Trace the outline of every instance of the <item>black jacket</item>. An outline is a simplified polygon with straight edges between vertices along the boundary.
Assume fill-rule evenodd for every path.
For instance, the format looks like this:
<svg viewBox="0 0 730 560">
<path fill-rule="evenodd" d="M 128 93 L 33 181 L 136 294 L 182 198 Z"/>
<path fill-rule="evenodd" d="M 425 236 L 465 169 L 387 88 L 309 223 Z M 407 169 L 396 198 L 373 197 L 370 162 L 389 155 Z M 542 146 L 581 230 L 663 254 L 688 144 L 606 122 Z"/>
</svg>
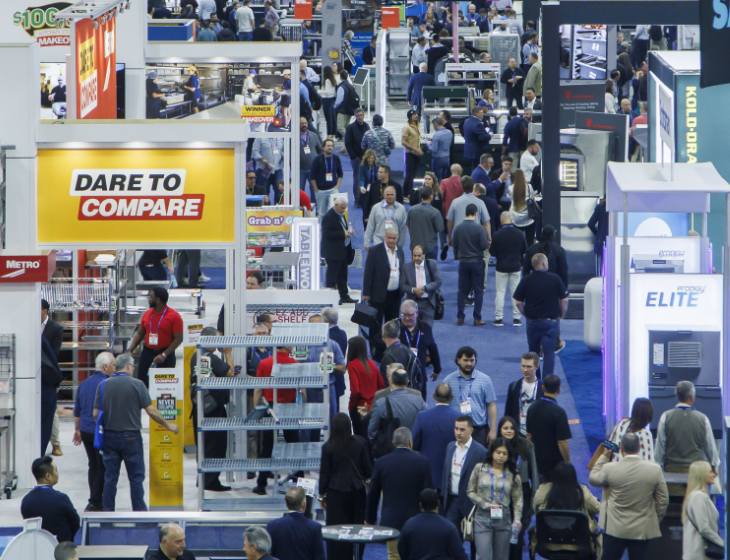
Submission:
<svg viewBox="0 0 730 560">
<path fill-rule="evenodd" d="M 334 260 L 345 260 L 347 257 L 347 249 L 345 245 L 345 231 L 342 224 L 343 216 L 337 212 L 333 207 L 325 215 L 322 220 L 321 254 L 323 258 Z"/>
<path fill-rule="evenodd" d="M 372 476 L 372 466 L 369 456 L 367 445 L 364 439 L 359 436 L 354 436 L 349 448 L 348 457 L 342 457 L 334 453 L 334 449 L 330 439 L 322 447 L 321 463 L 319 485 L 319 493 L 325 495 L 329 489 L 345 492 L 350 492 L 364 487 L 362 481 L 367 480 Z M 357 473 L 354 467 L 357 466 Z"/>
<path fill-rule="evenodd" d="M 527 250 L 526 240 L 523 232 L 519 229 L 513 226 L 508 226 L 501 229 L 493 235 L 490 250 L 490 255 L 496 257 L 497 263 L 496 268 L 497 272 L 508 273 L 520 272 L 523 256 Z"/>
<path fill-rule="evenodd" d="M 374 303 L 385 303 L 390 272 L 390 264 L 384 243 L 381 243 L 371 248 L 367 256 L 364 274 L 362 296 L 369 296 Z M 404 258 L 403 250 L 399 247 L 396 248 L 399 269 L 401 276 L 403 274 Z"/>
<path fill-rule="evenodd" d="M 356 121 L 346 126 L 345 141 L 345 147 L 349 155 L 350 159 L 362 158 L 364 154 L 364 150 L 362 147 L 362 142 L 364 134 L 370 129 L 370 126 L 364 122 L 360 124 Z"/>
<path fill-rule="evenodd" d="M 447 55 L 450 51 L 448 47 L 442 43 L 438 43 L 429 49 L 427 56 L 428 73 L 435 77 L 435 67 L 438 60 Z"/>
<path fill-rule="evenodd" d="M 63 327 L 58 323 L 49 318 L 42 334 L 48 341 L 57 359 L 59 358 L 62 346 L 63 336 Z"/>
<path fill-rule="evenodd" d="M 390 386 L 387 377 L 387 369 L 390 364 L 401 363 L 406 369 L 413 353 L 403 344 L 395 343 L 385 349 L 385 344 L 382 340 L 382 337 L 378 337 L 379 342 L 382 346 L 382 356 L 379 361 L 380 372 L 386 387 Z M 420 387 L 415 387 L 413 388 L 420 391 Z"/>
<path fill-rule="evenodd" d="M 42 361 L 41 370 L 41 384 L 49 386 L 58 387 L 63 379 L 63 377 L 57 360 L 47 339 L 42 338 L 41 343 L 41 357 Z"/>
<path fill-rule="evenodd" d="M 567 289 L 569 289 L 569 273 L 567 259 L 565 251 L 561 246 L 556 243 L 552 243 L 551 249 L 546 254 L 548 261 L 548 272 L 558 275 Z M 523 260 L 523 278 L 534 271 L 531 262 L 532 257 L 536 254 L 542 252 L 540 248 L 540 243 L 536 242 L 528 249 Z"/>
<path fill-rule="evenodd" d="M 477 196 L 478 199 L 485 203 L 490 219 L 490 231 L 493 238 L 497 230 L 501 229 L 500 220 L 499 206 L 496 199 L 492 196 L 486 194 Z"/>
<path fill-rule="evenodd" d="M 342 87 L 344 90 L 344 95 L 343 100 L 339 107 L 335 108 L 335 113 L 348 115 L 353 116 L 355 113 L 353 108 L 351 108 L 353 96 L 355 96 L 356 92 L 353 85 L 348 82 L 350 81 L 342 81 L 337 87 Z"/>
<path fill-rule="evenodd" d="M 75 536 L 80 526 L 80 519 L 69 497 L 65 494 L 48 487 L 36 487 L 27 494 L 22 500 L 20 508 L 23 519 L 42 517 L 42 528 L 55 536 L 59 542 L 69 541 L 73 542 Z"/>
<path fill-rule="evenodd" d="M 609 216 L 605 204 L 600 202 L 596 206 L 592 215 L 588 222 L 588 228 L 592 231 L 595 236 L 594 245 L 594 254 L 601 256 L 603 253 L 603 249 L 608 233 L 608 218 Z"/>
<path fill-rule="evenodd" d="M 505 68 L 501 75 L 500 82 L 506 85 L 506 95 L 508 96 L 512 94 L 517 95 L 521 95 L 525 74 L 523 70 L 517 66 L 513 72 L 509 67 Z M 523 79 L 519 80 L 514 84 L 513 84 L 508 81 L 513 78 L 513 74 L 516 76 L 522 76 Z"/>
<path fill-rule="evenodd" d="M 413 338 L 409 340 L 410 332 L 401 320 L 401 328 L 399 337 L 403 345 L 407 348 L 418 341 L 418 357 L 425 373 L 427 365 L 427 356 L 430 356 L 432 364 L 434 368 L 434 373 L 441 373 L 441 365 L 439 351 L 433 335 L 432 328 L 427 324 L 417 320 Z M 419 389 L 417 386 L 413 388 Z"/>
<path fill-rule="evenodd" d="M 361 203 L 363 206 L 363 215 L 368 218 L 372 207 L 373 207 L 383 200 L 381 193 L 381 183 L 377 180 L 376 183 L 372 185 L 370 190 L 365 198 L 361 198 Z M 396 191 L 396 201 L 403 205 L 403 201 L 402 186 L 390 179 L 389 180 L 386 186 L 392 186 Z"/>
<path fill-rule="evenodd" d="M 520 402 L 520 396 L 522 389 L 522 385 L 523 379 L 519 379 L 509 384 L 505 407 L 504 416 L 510 416 L 519 426 L 521 409 Z M 537 387 L 536 400 L 541 399 L 544 395 L 541 381 L 537 378 Z"/>
<path fill-rule="evenodd" d="M 403 528 L 398 543 L 398 549 L 401 560 L 468 560 L 456 526 L 450 521 L 437 513 L 423 512 L 407 521 Z"/>
</svg>

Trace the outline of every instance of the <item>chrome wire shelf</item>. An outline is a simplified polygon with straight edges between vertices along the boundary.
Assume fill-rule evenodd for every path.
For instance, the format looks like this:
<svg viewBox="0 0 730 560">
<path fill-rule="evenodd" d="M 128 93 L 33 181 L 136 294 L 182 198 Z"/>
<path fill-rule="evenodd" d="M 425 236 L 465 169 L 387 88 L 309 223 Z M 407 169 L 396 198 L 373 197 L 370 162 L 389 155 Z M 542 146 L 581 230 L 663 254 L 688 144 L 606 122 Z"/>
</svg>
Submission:
<svg viewBox="0 0 730 560">
<path fill-rule="evenodd" d="M 115 311 L 112 296 L 112 278 L 53 278 L 41 285 L 41 297 L 49 303 L 51 312 L 60 311 L 72 312 L 77 311 Z"/>
<path fill-rule="evenodd" d="M 314 470 L 319 470 L 320 466 L 320 459 L 275 459 L 204 459 L 201 464 L 198 470 L 199 473 L 213 472 L 244 472 L 267 471 Z"/>
<path fill-rule="evenodd" d="M 328 383 L 324 375 L 314 376 L 308 376 L 276 377 L 272 375 L 272 377 L 258 377 L 218 378 L 212 377 L 206 378 L 202 378 L 198 386 L 200 390 L 254 389 L 275 388 L 293 389 L 298 388 L 324 388 Z"/>
</svg>

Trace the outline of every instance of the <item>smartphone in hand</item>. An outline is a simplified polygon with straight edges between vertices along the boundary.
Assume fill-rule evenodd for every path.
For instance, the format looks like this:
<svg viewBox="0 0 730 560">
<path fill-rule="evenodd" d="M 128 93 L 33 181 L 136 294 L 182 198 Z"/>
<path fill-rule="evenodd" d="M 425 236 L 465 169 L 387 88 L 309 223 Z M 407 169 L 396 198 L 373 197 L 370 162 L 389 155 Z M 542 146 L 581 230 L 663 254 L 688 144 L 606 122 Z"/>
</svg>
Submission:
<svg viewBox="0 0 730 560">
<path fill-rule="evenodd" d="M 602 446 L 607 448 L 614 452 L 614 453 L 618 453 L 619 451 L 619 446 L 613 442 L 607 439 L 601 443 Z"/>
</svg>

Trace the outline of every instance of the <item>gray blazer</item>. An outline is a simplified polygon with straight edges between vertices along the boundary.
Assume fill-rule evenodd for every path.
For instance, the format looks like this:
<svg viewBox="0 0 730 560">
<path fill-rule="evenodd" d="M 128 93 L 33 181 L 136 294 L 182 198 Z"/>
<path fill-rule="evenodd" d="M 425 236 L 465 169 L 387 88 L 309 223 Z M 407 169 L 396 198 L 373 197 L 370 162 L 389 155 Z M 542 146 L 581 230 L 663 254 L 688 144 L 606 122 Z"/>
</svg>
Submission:
<svg viewBox="0 0 730 560">
<path fill-rule="evenodd" d="M 380 427 L 382 421 L 386 419 L 387 414 L 386 399 L 390 402 L 393 413 L 393 417 L 400 419 L 400 427 L 405 427 L 412 430 L 417 414 L 421 411 L 428 408 L 420 394 L 415 395 L 405 390 L 393 391 L 385 399 L 381 399 L 373 403 L 371 413 L 371 417 L 368 429 L 368 435 L 371 440 L 376 436 Z"/>
<path fill-rule="evenodd" d="M 441 274 L 437 262 L 429 259 L 425 259 L 426 283 L 426 289 L 428 296 L 428 300 L 435 309 L 436 306 L 436 293 L 442 284 Z M 404 265 L 404 272 L 401 276 L 401 281 L 400 288 L 407 299 L 417 299 L 412 290 L 416 285 L 416 278 L 415 263 L 412 261 Z"/>
</svg>

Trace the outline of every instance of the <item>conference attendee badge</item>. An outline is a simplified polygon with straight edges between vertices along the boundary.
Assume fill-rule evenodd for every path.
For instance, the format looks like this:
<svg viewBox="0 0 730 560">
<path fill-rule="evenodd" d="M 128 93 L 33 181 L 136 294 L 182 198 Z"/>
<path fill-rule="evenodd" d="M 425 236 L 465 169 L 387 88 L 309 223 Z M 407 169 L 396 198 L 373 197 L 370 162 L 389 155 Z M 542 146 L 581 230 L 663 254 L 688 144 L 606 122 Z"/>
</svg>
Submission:
<svg viewBox="0 0 730 560">
<path fill-rule="evenodd" d="M 467 400 L 460 403 L 461 414 L 471 414 L 472 410 L 470 399 Z"/>
<path fill-rule="evenodd" d="M 272 152 L 274 155 L 278 155 L 279 154 L 279 150 L 278 147 L 274 146 L 273 148 L 272 146 Z"/>
<path fill-rule="evenodd" d="M 412 348 L 410 348 L 414 355 L 414 356 L 418 357 L 418 348 L 410 347 Z"/>
<path fill-rule="evenodd" d="M 157 346 L 158 344 L 158 334 L 156 333 L 149 333 L 149 337 L 148 341 L 150 346 Z"/>
<path fill-rule="evenodd" d="M 393 220 L 387 219 L 386 219 L 385 224 L 385 228 L 386 230 L 389 228 L 395 228 L 395 224 Z"/>
<path fill-rule="evenodd" d="M 390 278 L 399 278 L 399 272 L 398 268 L 391 268 L 390 271 Z"/>
<path fill-rule="evenodd" d="M 304 146 L 303 149 L 305 155 L 309 155 L 311 154 L 311 150 L 309 146 Z"/>
<path fill-rule="evenodd" d="M 493 505 L 491 506 L 490 507 L 490 515 L 492 520 L 501 520 L 503 517 L 503 510 L 502 506 L 497 506 Z"/>
<path fill-rule="evenodd" d="M 326 173 L 326 181 L 328 182 L 332 182 L 333 180 L 333 173 Z"/>
</svg>

